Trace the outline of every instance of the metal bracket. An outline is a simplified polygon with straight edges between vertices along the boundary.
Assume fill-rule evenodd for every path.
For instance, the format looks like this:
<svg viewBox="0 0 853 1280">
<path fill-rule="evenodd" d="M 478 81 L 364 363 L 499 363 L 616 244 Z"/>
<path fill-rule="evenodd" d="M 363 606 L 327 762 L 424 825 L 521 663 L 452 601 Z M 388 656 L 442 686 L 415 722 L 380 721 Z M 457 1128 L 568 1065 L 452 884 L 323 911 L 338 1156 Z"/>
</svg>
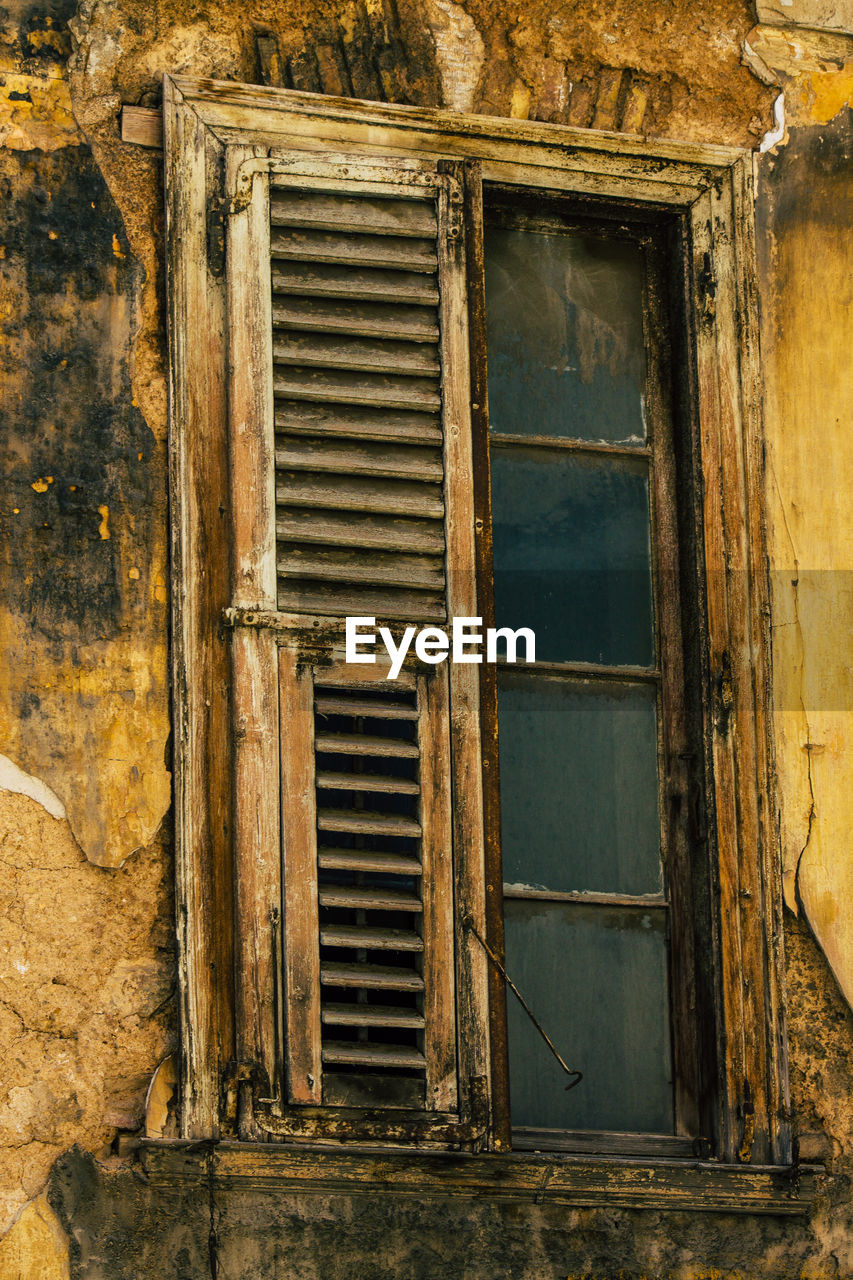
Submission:
<svg viewBox="0 0 853 1280">
<path fill-rule="evenodd" d="M 224 273 L 226 252 L 226 236 L 225 231 L 226 219 L 247 209 L 251 203 L 254 193 L 254 179 L 258 174 L 269 171 L 274 163 L 269 157 L 254 157 L 241 162 L 237 170 L 234 192 L 230 199 L 215 194 L 209 199 L 207 236 L 208 246 L 208 265 L 212 276 L 219 277 Z"/>
<path fill-rule="evenodd" d="M 225 625 L 232 628 L 243 627 L 257 628 L 282 629 L 282 615 L 274 611 L 259 609 L 252 609 L 237 607 L 225 607 L 222 612 L 222 618 Z"/>
<path fill-rule="evenodd" d="M 223 1069 L 220 1080 L 220 1111 L 222 1130 L 227 1133 L 237 1133 L 241 1086 L 248 1085 L 253 1096 L 270 1093 L 269 1078 L 263 1066 L 260 1063 L 229 1061 Z"/>
</svg>

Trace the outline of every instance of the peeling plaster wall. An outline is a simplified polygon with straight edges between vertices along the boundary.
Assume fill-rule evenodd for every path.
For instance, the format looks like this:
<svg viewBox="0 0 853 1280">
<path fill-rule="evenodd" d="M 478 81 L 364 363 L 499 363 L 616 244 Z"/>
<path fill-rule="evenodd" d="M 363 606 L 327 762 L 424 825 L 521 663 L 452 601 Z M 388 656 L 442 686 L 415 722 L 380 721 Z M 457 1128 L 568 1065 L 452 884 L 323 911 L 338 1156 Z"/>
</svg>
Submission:
<svg viewBox="0 0 853 1280">
<path fill-rule="evenodd" d="M 172 866 L 168 851 L 156 842 L 118 870 L 103 870 L 88 863 L 73 840 L 67 822 L 52 817 L 28 796 L 0 795 L 0 880 L 4 885 L 4 911 L 0 920 L 0 1044 L 3 1050 L 0 1095 L 0 1233 L 5 1232 L 29 1200 L 41 1191 L 57 1156 L 78 1141 L 110 1166 L 120 1133 L 135 1132 L 142 1122 L 145 1093 L 153 1068 L 174 1046 L 175 992 L 171 878 Z M 4 1258 L 0 1252 L 0 1276 L 5 1277 Z"/>
<path fill-rule="evenodd" d="M 853 991 L 853 884 L 850 877 L 849 678 L 851 503 L 853 435 L 840 392 L 851 350 L 849 163 L 853 55 L 840 4 L 797 6 L 833 29 L 809 33 L 785 24 L 787 10 L 760 5 L 761 26 L 746 0 L 581 3 L 577 0 L 336 0 L 220 0 L 80 0 L 13 0 L 0 10 L 0 416 L 7 481 L 0 504 L 4 578 L 0 615 L 0 849 L 10 902 L 0 924 L 0 1234 L 0 1280 L 207 1278 L 213 1226 L 219 1278 L 464 1277 L 474 1280 L 622 1277 L 853 1277 L 853 1018 L 841 990 Z M 777 749 L 789 907 L 786 915 L 792 1090 L 801 1156 L 826 1160 L 836 1177 L 807 1222 L 516 1205 L 417 1205 L 393 1198 L 233 1196 L 212 1205 L 204 1194 L 147 1190 L 129 1161 L 130 1136 L 141 1126 L 148 1082 L 175 1039 L 168 751 L 165 355 L 161 157 L 119 141 L 120 104 L 156 105 L 165 71 L 618 130 L 633 134 L 755 147 L 774 125 L 774 101 L 784 91 L 784 141 L 759 161 L 763 352 L 768 385 L 768 498 L 778 704 Z"/>
<path fill-rule="evenodd" d="M 772 576 L 777 747 L 782 799 L 783 864 L 786 900 L 793 911 L 803 910 L 849 1002 L 853 1003 L 853 860 L 850 855 L 851 815 L 850 761 L 853 750 L 853 680 L 849 641 L 853 630 L 853 443 L 853 394 L 849 373 L 853 334 L 853 114 L 846 106 L 830 123 L 795 124 L 785 146 L 761 158 L 758 212 L 763 273 L 763 353 L 767 378 L 768 509 Z"/>
</svg>

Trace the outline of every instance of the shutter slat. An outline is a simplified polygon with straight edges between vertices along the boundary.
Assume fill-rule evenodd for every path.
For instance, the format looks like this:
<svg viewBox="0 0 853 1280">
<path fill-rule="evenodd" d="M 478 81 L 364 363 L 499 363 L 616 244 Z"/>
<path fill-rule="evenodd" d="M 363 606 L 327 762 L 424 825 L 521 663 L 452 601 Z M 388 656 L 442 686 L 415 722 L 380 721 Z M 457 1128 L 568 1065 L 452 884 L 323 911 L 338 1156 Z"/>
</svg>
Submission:
<svg viewBox="0 0 853 1280">
<path fill-rule="evenodd" d="M 391 551 L 408 551 L 440 554 L 443 550 L 442 526 L 437 522 L 418 521 L 356 513 L 346 516 L 324 511 L 319 516 L 305 511 L 284 509 L 277 512 L 277 538 L 297 542 L 369 549 L 382 548 Z"/>
<path fill-rule="evenodd" d="M 380 514 L 396 514 L 433 519 L 441 519 L 444 509 L 441 488 L 437 485 L 355 477 L 338 477 L 331 479 L 322 474 L 282 471 L 277 474 L 276 501 L 283 506 L 322 508 L 326 510 L 349 510 Z"/>
<path fill-rule="evenodd" d="M 317 775 L 317 789 L 356 791 L 366 793 L 380 793 L 418 795 L 420 790 L 419 783 L 407 779 L 366 774 L 356 774 L 319 771 Z"/>
<path fill-rule="evenodd" d="M 406 817 L 396 817 L 363 811 L 347 811 L 340 813 L 334 810 L 319 810 L 318 815 L 318 829 L 323 831 L 395 836 L 417 839 L 421 834 L 421 824 Z"/>
<path fill-rule="evenodd" d="M 276 188 L 273 182 L 270 194 L 270 218 L 272 225 L 344 231 L 360 234 L 385 235 L 424 238 L 434 238 L 436 229 L 435 214 L 429 201 L 394 198 L 368 200 L 336 194 L 308 193 L 291 189 Z"/>
<path fill-rule="evenodd" d="M 444 594 L 435 595 L 427 592 L 419 594 L 392 587 L 380 588 L 367 588 L 360 592 L 349 583 L 340 586 L 326 585 L 298 579 L 279 579 L 278 607 L 285 612 L 313 614 L 332 617 L 363 616 L 393 618 L 406 622 L 442 622 L 446 620 L 446 607 Z"/>
<path fill-rule="evenodd" d="M 324 552 L 285 545 L 279 547 L 278 572 L 282 577 L 308 578 L 345 583 L 370 583 L 437 591 L 441 591 L 444 584 L 443 566 L 425 557 L 379 553 L 368 554 L 337 549 Z"/>
<path fill-rule="evenodd" d="M 320 471 L 348 475 L 367 475 L 382 478 L 396 478 L 418 480 L 440 484 L 443 477 L 443 466 L 440 453 L 436 449 L 395 447 L 391 445 L 354 444 L 323 440 L 300 440 L 284 441 L 279 437 L 276 443 L 275 459 L 276 467 L 288 470 Z"/>
<path fill-rule="evenodd" d="M 373 928 L 366 926 L 347 926 L 334 925 L 322 927 L 320 935 L 322 945 L 369 950 L 386 950 L 419 952 L 423 950 L 423 942 L 419 935 L 407 930 Z"/>
<path fill-rule="evenodd" d="M 278 399 L 275 410 L 275 429 L 289 436 L 308 436 L 319 438 L 340 437 L 419 445 L 440 444 L 442 439 L 440 424 L 435 416 L 427 413 L 405 413 L 379 408 L 340 407 Z"/>
<path fill-rule="evenodd" d="M 401 874 L 408 877 L 421 875 L 422 868 L 419 860 L 392 853 L 372 852 L 364 850 L 354 850 L 329 849 L 323 848 L 318 855 L 318 866 L 324 870 L 371 871 L 387 874 Z"/>
<path fill-rule="evenodd" d="M 282 261 L 273 264 L 272 285 L 274 293 L 307 296 L 314 298 L 341 298 L 352 302 L 367 301 L 393 303 L 435 305 L 440 297 L 434 277 L 420 273 L 360 268 L 354 269 L 351 263 L 338 267 L 330 265 L 301 263 L 297 266 Z"/>
<path fill-rule="evenodd" d="M 424 1025 L 424 1019 L 422 1015 L 413 1010 L 399 1007 L 382 1005 L 330 1003 L 324 1004 L 322 1018 L 324 1023 L 342 1026 L 394 1028 L 421 1030 Z"/>
<path fill-rule="evenodd" d="M 416 240 L 400 237 L 336 234 L 332 232 L 289 230 L 272 230 L 270 241 L 272 258 L 311 263 L 323 263 L 371 268 L 398 269 L 408 272 L 434 273 L 437 269 L 437 258 L 434 242 L 427 239 Z"/>
<path fill-rule="evenodd" d="M 317 752 L 417 759 L 419 755 L 419 747 L 415 744 L 396 739 L 354 734 L 333 734 L 323 733 L 321 729 L 315 736 L 315 748 Z"/>
<path fill-rule="evenodd" d="M 326 986 L 333 986 L 345 988 L 385 989 L 403 991 L 419 992 L 423 990 L 423 979 L 413 970 L 387 966 L 360 964 L 349 964 L 325 962 L 321 964 L 321 983 Z"/>
<path fill-rule="evenodd" d="M 419 1051 L 402 1047 L 381 1044 L 361 1045 L 357 1043 L 335 1042 L 325 1041 L 323 1048 L 323 1062 L 331 1064 L 346 1064 L 372 1066 L 380 1069 L 392 1067 L 408 1067 L 421 1068 L 425 1067 L 425 1058 Z"/>
<path fill-rule="evenodd" d="M 437 385 L 434 380 L 405 376 L 395 377 L 363 374 L 359 376 L 333 370 L 302 369 L 283 365 L 274 369 L 274 394 L 280 396 L 330 404 L 375 406 L 379 408 L 424 411 L 439 411 L 441 404 Z"/>
<path fill-rule="evenodd" d="M 323 304 L 313 297 L 308 300 L 278 297 L 273 300 L 273 324 L 279 329 L 331 333 L 344 333 L 355 336 L 396 339 L 404 338 L 412 341 L 435 342 L 439 337 L 438 323 L 434 308 L 429 307 L 385 306 L 373 303 L 330 302 Z"/>
<path fill-rule="evenodd" d="M 349 697 L 327 693 L 315 697 L 315 710 L 318 715 L 340 714 L 387 719 L 417 720 L 419 711 L 414 707 L 392 701 L 390 696 L 380 701 L 361 697 Z"/>
<path fill-rule="evenodd" d="M 276 364 L 394 375 L 433 376 L 439 374 L 439 362 L 433 345 L 395 340 L 348 339 L 335 334 L 317 336 L 287 332 L 276 337 L 273 346 L 273 359 Z"/>
<path fill-rule="evenodd" d="M 419 899 L 404 891 L 379 888 L 332 885 L 321 885 L 318 892 L 321 906 L 352 907 L 369 910 L 405 911 L 419 914 L 422 910 L 422 904 Z"/>
</svg>

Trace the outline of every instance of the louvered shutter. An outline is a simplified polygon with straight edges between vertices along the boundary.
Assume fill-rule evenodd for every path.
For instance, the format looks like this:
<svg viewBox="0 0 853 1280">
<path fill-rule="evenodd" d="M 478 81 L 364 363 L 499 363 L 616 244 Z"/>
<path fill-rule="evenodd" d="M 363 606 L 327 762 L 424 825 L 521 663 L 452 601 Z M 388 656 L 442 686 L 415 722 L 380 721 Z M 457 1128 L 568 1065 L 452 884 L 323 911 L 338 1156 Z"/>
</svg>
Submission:
<svg viewBox="0 0 853 1280">
<path fill-rule="evenodd" d="M 249 209 L 229 229 L 229 263 L 266 260 L 267 298 L 246 297 L 238 281 L 230 288 L 232 340 L 232 479 L 236 505 L 260 493 L 262 514 L 235 547 L 235 678 L 254 682 L 251 694 L 237 687 L 235 701 L 251 710 L 237 722 L 238 961 L 261 975 L 244 994 L 242 1053 L 263 1065 L 273 1093 L 254 1107 L 260 1128 L 282 1135 L 357 1136 L 463 1142 L 483 1137 L 487 1047 L 484 968 L 459 926 L 463 912 L 483 918 L 477 669 L 408 663 L 396 682 L 387 679 L 388 659 L 356 665 L 343 661 L 343 619 L 369 615 L 395 630 L 476 613 L 461 171 L 452 163 L 274 154 L 265 159 L 246 153 L 230 162 L 259 172 Z M 275 892 L 267 800 L 259 808 L 250 789 L 275 769 L 280 782 L 281 925 L 263 902 Z M 248 578 L 264 588 L 251 595 L 240 568 L 255 563 L 245 535 L 263 543 L 262 569 Z M 272 704 L 278 708 L 278 732 L 271 741 Z M 233 410 L 245 402 L 254 421 Z"/>
</svg>

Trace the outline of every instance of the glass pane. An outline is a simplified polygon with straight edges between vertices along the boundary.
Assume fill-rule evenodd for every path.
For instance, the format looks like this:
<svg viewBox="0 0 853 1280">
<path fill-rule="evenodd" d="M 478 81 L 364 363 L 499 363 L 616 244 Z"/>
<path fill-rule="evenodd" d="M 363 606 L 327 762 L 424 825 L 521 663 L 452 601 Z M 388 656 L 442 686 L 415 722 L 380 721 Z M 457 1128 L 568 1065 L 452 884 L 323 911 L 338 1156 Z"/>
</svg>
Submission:
<svg viewBox="0 0 853 1280">
<path fill-rule="evenodd" d="M 650 523 L 648 476 L 645 461 L 583 456 L 560 450 L 512 447 L 492 447 L 492 492 L 496 625 L 532 628 L 536 635 L 536 654 L 538 661 L 579 661 L 612 665 L 651 665 L 654 657 L 651 588 Z"/>
<path fill-rule="evenodd" d="M 657 766 L 656 693 L 652 686 L 570 682 L 541 675 L 501 673 L 499 683 L 499 727 L 501 818 L 504 881 L 509 884 L 561 892 L 582 891 L 635 894 L 662 892 Z"/>
<path fill-rule="evenodd" d="M 507 969 L 568 1065 L 585 1073 L 580 1085 L 566 1093 L 567 1078 L 514 996 L 508 991 L 511 1115 L 514 1126 L 560 1129 L 604 1129 L 671 1133 L 673 1120 L 664 911 L 567 906 L 563 904 L 507 901 L 505 905 Z"/>
<path fill-rule="evenodd" d="M 489 409 L 492 430 L 499 432 L 552 435 L 594 441 L 641 443 L 645 438 L 643 395 L 645 367 L 642 320 L 643 272 L 640 248 L 630 243 L 564 234 L 487 227 L 485 234 L 485 265 Z"/>
</svg>

